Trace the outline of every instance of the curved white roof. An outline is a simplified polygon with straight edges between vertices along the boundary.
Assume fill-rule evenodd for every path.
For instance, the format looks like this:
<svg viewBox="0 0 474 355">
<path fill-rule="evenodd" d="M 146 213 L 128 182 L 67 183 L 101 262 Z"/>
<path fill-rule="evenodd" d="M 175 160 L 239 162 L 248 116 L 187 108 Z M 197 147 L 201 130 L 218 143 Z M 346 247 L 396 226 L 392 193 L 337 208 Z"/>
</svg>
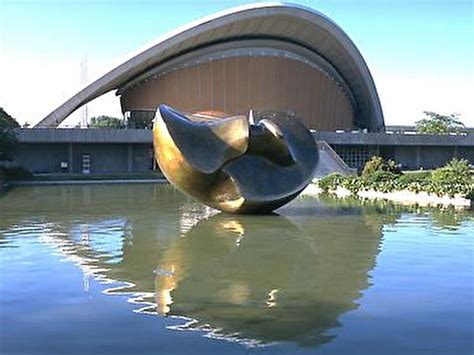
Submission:
<svg viewBox="0 0 474 355">
<path fill-rule="evenodd" d="M 137 53 L 84 88 L 52 112 L 34 127 L 55 127 L 76 109 L 104 93 L 120 88 L 141 74 L 169 60 L 213 44 L 246 39 L 269 39 L 282 41 L 301 46 L 317 54 L 329 62 L 348 84 L 356 104 L 355 118 L 357 122 L 366 126 L 371 131 L 379 131 L 384 129 L 383 113 L 373 79 L 363 58 L 354 44 L 341 28 L 326 16 L 312 9 L 297 5 L 280 3 L 258 3 L 234 8 L 200 19 L 167 34 Z"/>
</svg>

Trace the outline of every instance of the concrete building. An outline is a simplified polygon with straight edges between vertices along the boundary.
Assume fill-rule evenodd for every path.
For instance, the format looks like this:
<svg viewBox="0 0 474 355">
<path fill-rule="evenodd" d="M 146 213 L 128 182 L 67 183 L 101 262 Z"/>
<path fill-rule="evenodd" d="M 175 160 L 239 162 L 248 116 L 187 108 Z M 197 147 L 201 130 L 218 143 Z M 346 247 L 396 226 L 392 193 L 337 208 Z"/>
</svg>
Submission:
<svg viewBox="0 0 474 355">
<path fill-rule="evenodd" d="M 225 115 L 248 114 L 250 110 L 290 110 L 312 130 L 323 160 L 325 156 L 333 160 L 319 166 L 326 173 L 349 167 L 359 169 L 373 154 L 396 160 L 406 169 L 435 168 L 454 157 L 464 158 L 474 162 L 474 135 L 436 136 L 408 134 L 403 127 L 386 135 L 382 110 L 371 74 L 361 54 L 345 32 L 331 20 L 317 11 L 300 6 L 277 3 L 262 3 L 237 7 L 196 21 L 160 38 L 87 86 L 53 111 L 35 127 L 43 129 L 20 130 L 19 137 L 21 144 L 15 163 L 26 167 L 34 173 L 113 173 L 144 172 L 154 170 L 151 130 L 80 130 L 54 129 L 70 114 L 92 100 L 110 91 L 114 91 L 118 94 L 124 116 L 153 117 L 158 105 L 167 104 L 187 113 L 206 112 L 218 112 Z M 348 133 L 360 129 L 369 133 Z"/>
<path fill-rule="evenodd" d="M 127 129 L 20 129 L 18 136 L 21 144 L 14 164 L 23 166 L 35 173 L 83 173 L 83 155 L 89 156 L 89 168 L 91 174 L 145 172 L 154 170 L 153 159 L 152 130 Z M 327 142 L 351 168 L 360 169 L 370 156 L 379 155 L 387 159 L 393 159 L 401 164 L 406 169 L 417 169 L 421 167 L 427 169 L 439 167 L 454 157 L 461 158 L 474 162 L 474 135 L 445 135 L 439 136 L 406 134 L 313 132 L 313 137 L 320 142 Z"/>
<path fill-rule="evenodd" d="M 277 3 L 261 3 L 238 7 L 198 20 L 165 36 L 93 82 L 56 109 L 38 124 L 38 128 L 56 127 L 72 112 L 102 94 L 115 90 L 120 98 L 123 114 L 148 113 L 153 114 L 159 104 L 167 104 L 179 110 L 191 113 L 206 111 L 222 112 L 229 115 L 248 114 L 249 110 L 290 110 L 310 128 L 322 131 L 363 128 L 373 132 L 384 131 L 384 120 L 377 92 L 369 70 L 361 54 L 345 32 L 331 20 L 317 11 L 300 6 Z"/>
<path fill-rule="evenodd" d="M 13 164 L 23 166 L 37 174 L 46 173 L 50 174 L 65 173 L 84 173 L 84 157 L 88 157 L 88 173 L 97 174 L 112 174 L 146 172 L 154 170 L 151 130 L 88 129 L 21 129 L 18 133 L 18 138 L 21 144 L 18 150 Z"/>
</svg>

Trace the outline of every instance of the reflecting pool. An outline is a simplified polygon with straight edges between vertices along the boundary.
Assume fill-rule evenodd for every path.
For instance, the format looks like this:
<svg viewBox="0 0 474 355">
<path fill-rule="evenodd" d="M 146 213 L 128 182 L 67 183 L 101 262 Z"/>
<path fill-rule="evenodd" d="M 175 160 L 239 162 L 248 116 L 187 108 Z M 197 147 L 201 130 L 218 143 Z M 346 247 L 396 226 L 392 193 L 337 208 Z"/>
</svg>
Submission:
<svg viewBox="0 0 474 355">
<path fill-rule="evenodd" d="M 211 353 L 318 354 L 472 354 L 474 349 L 474 215 L 472 211 L 445 211 L 398 207 L 391 204 L 367 204 L 346 200 L 299 198 L 273 215 L 251 216 L 223 214 L 194 202 L 168 185 L 15 187 L 0 197 L 0 354 L 137 354 L 207 354 Z"/>
</svg>

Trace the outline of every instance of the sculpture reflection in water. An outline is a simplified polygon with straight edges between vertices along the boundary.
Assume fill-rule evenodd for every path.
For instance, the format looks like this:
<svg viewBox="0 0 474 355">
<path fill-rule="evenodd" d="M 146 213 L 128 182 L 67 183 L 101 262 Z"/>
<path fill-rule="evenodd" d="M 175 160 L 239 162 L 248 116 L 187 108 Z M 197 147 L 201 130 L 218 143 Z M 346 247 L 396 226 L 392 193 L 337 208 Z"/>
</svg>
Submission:
<svg viewBox="0 0 474 355">
<path fill-rule="evenodd" d="M 304 345 L 314 345 L 324 343 L 332 339 L 327 330 L 339 326 L 338 319 L 344 313 L 357 307 L 356 301 L 368 286 L 368 273 L 374 266 L 380 238 L 380 227 L 373 229 L 361 221 L 354 221 L 354 216 L 339 217 L 336 225 L 334 218 L 303 218 L 292 221 L 280 216 L 243 216 L 217 215 L 201 221 L 182 238 L 176 241 L 163 253 L 155 280 L 157 309 L 160 314 L 190 317 L 193 321 L 177 327 L 182 330 L 206 330 L 214 337 L 231 339 L 252 344 L 263 344 L 281 341 L 294 341 Z M 352 238 L 355 234 L 363 238 Z"/>
<path fill-rule="evenodd" d="M 155 156 L 161 170 L 170 182 L 186 194 L 211 207 L 228 212 L 241 213 L 263 213 L 271 211 L 285 204 L 294 198 L 310 183 L 319 157 L 315 142 L 310 133 L 299 120 L 289 114 L 279 113 L 260 113 L 253 123 L 246 116 L 236 116 L 218 120 L 197 122 L 195 115 L 187 116 L 165 105 L 160 105 L 156 114 L 153 132 Z"/>
<path fill-rule="evenodd" d="M 375 264 L 385 214 L 365 209 L 348 207 L 330 208 L 319 205 L 312 199 L 297 199 L 289 206 L 281 209 L 282 216 L 270 215 L 261 216 L 220 214 L 209 216 L 204 206 L 190 201 L 166 185 L 123 186 L 112 186 L 107 189 L 96 187 L 65 187 L 63 198 L 49 199 L 49 191 L 39 190 L 45 193 L 44 219 L 48 221 L 42 240 L 79 266 L 86 275 L 108 284 L 106 294 L 126 294 L 130 302 L 137 303 L 135 312 L 187 317 L 194 322 L 172 321 L 183 323 L 179 328 L 206 330 L 213 335 L 250 344 L 265 344 L 281 341 L 297 342 L 302 345 L 316 345 L 329 341 L 342 315 L 356 307 L 362 291 L 369 286 L 369 273 Z M 15 226 L 28 219 L 35 207 L 24 202 L 24 215 L 12 219 L 6 218 L 5 222 Z M 152 205 L 148 208 L 150 196 L 155 196 L 161 203 Z M 12 206 L 18 201 L 14 197 L 23 191 L 12 191 Z M 90 192 L 90 198 L 81 199 L 85 190 Z"/>
</svg>

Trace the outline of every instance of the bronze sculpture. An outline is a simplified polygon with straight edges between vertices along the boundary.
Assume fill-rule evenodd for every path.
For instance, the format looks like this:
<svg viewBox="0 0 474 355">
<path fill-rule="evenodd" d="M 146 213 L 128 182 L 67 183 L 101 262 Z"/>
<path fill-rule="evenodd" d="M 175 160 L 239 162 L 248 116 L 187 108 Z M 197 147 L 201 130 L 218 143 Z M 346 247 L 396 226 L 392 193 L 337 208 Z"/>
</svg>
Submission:
<svg viewBox="0 0 474 355">
<path fill-rule="evenodd" d="M 254 122 L 250 122 L 245 116 L 236 116 L 213 121 L 198 122 L 165 105 L 160 105 L 156 114 L 153 132 L 155 156 L 162 172 L 172 184 L 185 193 L 209 206 L 223 211 L 237 213 L 267 213 L 287 203 L 299 194 L 310 183 L 318 158 L 317 147 L 309 131 L 296 119 L 290 115 L 264 114 Z"/>
</svg>

